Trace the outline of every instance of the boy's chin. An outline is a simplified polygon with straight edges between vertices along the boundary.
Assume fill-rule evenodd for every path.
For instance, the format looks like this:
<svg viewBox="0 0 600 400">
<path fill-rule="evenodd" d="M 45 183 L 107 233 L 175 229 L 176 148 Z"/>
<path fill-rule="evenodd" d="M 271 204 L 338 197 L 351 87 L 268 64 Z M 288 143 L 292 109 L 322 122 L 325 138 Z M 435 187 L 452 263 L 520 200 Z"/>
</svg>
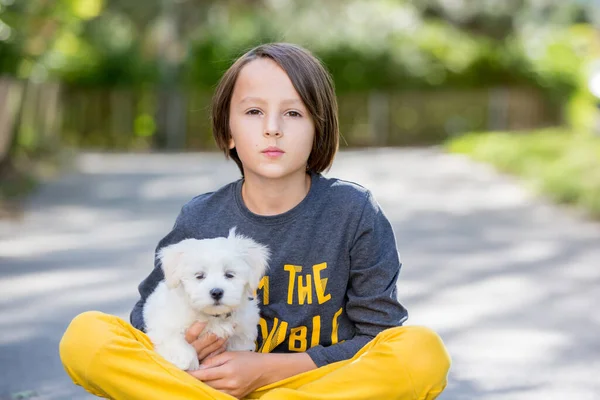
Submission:
<svg viewBox="0 0 600 400">
<path fill-rule="evenodd" d="M 262 166 L 259 168 L 249 171 L 245 172 L 245 175 L 251 174 L 255 176 L 259 177 L 263 179 L 271 179 L 275 180 L 288 178 L 298 174 L 306 174 L 306 167 L 296 168 L 289 168 L 279 165 L 269 165 L 267 166 Z"/>
</svg>

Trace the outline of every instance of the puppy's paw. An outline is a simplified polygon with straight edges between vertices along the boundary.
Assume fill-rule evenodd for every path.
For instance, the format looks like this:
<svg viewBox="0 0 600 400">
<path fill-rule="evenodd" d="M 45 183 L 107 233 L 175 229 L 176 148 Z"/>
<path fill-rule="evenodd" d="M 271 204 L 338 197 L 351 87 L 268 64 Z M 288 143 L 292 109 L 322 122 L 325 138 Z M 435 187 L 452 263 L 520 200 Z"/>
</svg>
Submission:
<svg viewBox="0 0 600 400">
<path fill-rule="evenodd" d="M 155 350 L 168 361 L 175 365 L 178 368 L 182 370 L 189 370 L 191 371 L 199 369 L 199 363 L 198 356 L 194 348 L 186 342 L 172 342 L 164 343 L 160 346 L 156 346 Z"/>
<path fill-rule="evenodd" d="M 227 351 L 255 351 L 256 346 L 254 340 L 250 339 L 251 338 L 237 336 L 233 336 L 228 339 L 227 346 Z"/>
</svg>

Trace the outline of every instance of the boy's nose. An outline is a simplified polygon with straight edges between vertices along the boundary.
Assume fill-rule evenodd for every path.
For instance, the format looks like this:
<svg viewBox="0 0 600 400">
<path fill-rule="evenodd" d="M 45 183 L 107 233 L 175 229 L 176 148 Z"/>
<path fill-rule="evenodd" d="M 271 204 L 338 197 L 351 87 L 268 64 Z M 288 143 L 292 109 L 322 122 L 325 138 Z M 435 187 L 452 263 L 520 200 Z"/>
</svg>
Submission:
<svg viewBox="0 0 600 400">
<path fill-rule="evenodd" d="M 282 136 L 281 122 L 278 118 L 277 116 L 270 115 L 265 121 L 265 132 L 264 132 L 266 137 L 278 137 Z"/>
<path fill-rule="evenodd" d="M 266 133 L 266 136 L 270 137 L 272 136 L 276 137 L 280 137 L 281 136 L 281 132 L 279 130 L 271 131 L 273 130 L 268 130 L 264 133 Z"/>
</svg>

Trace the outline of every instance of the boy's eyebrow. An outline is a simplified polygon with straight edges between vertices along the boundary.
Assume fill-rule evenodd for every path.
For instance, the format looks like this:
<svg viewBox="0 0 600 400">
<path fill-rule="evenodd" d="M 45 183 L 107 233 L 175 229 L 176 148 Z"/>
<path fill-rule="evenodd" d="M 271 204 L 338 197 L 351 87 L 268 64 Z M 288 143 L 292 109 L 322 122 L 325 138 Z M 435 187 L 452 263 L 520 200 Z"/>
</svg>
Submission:
<svg viewBox="0 0 600 400">
<path fill-rule="evenodd" d="M 289 99 L 282 101 L 282 103 L 287 104 L 293 104 L 304 105 L 304 103 L 299 99 L 295 99 Z"/>
<path fill-rule="evenodd" d="M 255 102 L 263 103 L 267 102 L 263 99 L 258 97 L 248 96 L 247 96 L 240 101 L 240 105 L 241 104 L 254 101 Z M 296 104 L 303 105 L 303 102 L 299 99 L 287 99 L 280 102 L 283 104 Z"/>
</svg>

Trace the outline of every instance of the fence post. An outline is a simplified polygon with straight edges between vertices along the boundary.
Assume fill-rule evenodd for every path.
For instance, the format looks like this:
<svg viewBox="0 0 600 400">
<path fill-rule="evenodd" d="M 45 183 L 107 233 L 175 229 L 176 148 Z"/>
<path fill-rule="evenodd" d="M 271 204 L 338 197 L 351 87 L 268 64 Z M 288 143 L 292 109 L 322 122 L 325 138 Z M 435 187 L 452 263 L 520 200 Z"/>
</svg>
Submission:
<svg viewBox="0 0 600 400">
<path fill-rule="evenodd" d="M 15 126 L 23 93 L 23 83 L 8 78 L 4 78 L 0 80 L 0 164 L 2 164 L 8 155 L 12 143 L 15 139 L 16 131 Z"/>
<path fill-rule="evenodd" d="M 503 87 L 489 89 L 488 104 L 488 130 L 495 131 L 506 130 L 508 127 L 509 101 L 509 90 Z"/>
<path fill-rule="evenodd" d="M 389 127 L 390 115 L 390 96 L 386 93 L 375 91 L 369 92 L 368 105 L 369 136 L 371 144 L 377 146 L 384 146 L 388 144 L 390 125 Z"/>
</svg>

